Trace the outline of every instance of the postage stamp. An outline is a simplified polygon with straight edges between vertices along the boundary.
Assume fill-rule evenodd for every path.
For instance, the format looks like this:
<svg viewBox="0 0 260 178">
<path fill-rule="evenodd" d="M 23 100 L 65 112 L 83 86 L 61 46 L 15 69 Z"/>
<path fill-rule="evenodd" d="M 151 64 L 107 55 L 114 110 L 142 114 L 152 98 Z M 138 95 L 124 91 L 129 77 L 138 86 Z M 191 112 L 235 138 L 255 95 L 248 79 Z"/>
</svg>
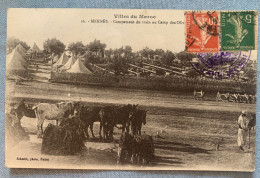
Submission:
<svg viewBox="0 0 260 178">
<path fill-rule="evenodd" d="M 255 33 L 256 15 L 255 11 L 239 11 L 235 12 L 221 12 L 221 49 L 224 50 L 251 50 L 255 49 L 256 43 Z"/>
<path fill-rule="evenodd" d="M 227 52 L 220 51 L 220 52 L 212 54 L 208 53 L 198 53 L 197 56 L 197 61 L 191 63 L 193 68 L 199 73 L 204 76 L 210 78 L 222 80 L 222 79 L 226 79 L 238 76 L 239 73 L 245 68 L 248 63 L 250 59 L 251 53 L 251 51 L 247 51 L 231 52 L 225 51 Z"/>
<path fill-rule="evenodd" d="M 214 11 L 215 12 L 211 12 L 207 11 L 209 12 L 187 12 L 186 15 L 186 46 L 186 51 L 189 52 L 195 52 L 193 53 L 200 52 L 217 52 L 219 48 L 219 41 L 218 37 L 219 33 L 218 26 L 218 12 Z"/>
</svg>

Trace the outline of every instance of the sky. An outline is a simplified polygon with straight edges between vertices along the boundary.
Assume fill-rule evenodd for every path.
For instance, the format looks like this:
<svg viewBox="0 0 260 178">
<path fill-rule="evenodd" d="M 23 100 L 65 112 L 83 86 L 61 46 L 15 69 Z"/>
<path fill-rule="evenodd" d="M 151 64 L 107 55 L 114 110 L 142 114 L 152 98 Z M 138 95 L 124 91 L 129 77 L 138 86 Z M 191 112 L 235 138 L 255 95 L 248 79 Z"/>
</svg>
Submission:
<svg viewBox="0 0 260 178">
<path fill-rule="evenodd" d="M 106 49 L 113 49 L 128 45 L 132 47 L 133 51 L 137 51 L 147 47 L 155 50 L 156 49 L 170 50 L 174 52 L 179 52 L 185 50 L 185 39 L 184 10 L 160 10 L 106 9 L 72 9 L 24 8 L 9 8 L 7 12 L 7 37 L 14 37 L 26 42 L 26 43 L 32 47 L 34 42 L 42 49 L 44 41 L 51 38 L 56 38 L 63 42 L 67 46 L 73 42 L 82 41 L 85 46 L 95 39 L 99 40 L 107 45 Z M 142 22 L 139 24 L 126 24 L 114 23 L 114 21 L 138 21 Z M 139 15 L 152 16 L 151 20 L 142 18 L 131 18 L 132 15 L 139 17 Z M 106 20 L 110 23 L 91 23 L 92 19 Z M 256 60 L 257 58 L 257 49 L 251 52 L 251 59 Z M 150 24 L 142 23 L 144 21 L 155 22 L 158 24 Z M 116 14 L 118 16 L 125 16 L 125 18 L 115 18 Z M 169 24 L 171 22 L 183 22 L 178 24 Z M 81 23 L 83 19 L 87 23 Z M 168 24 L 161 23 L 162 22 L 168 22 Z"/>
<path fill-rule="evenodd" d="M 153 49 L 161 48 L 162 49 L 177 52 L 184 50 L 185 46 L 184 24 L 177 24 L 173 25 L 167 24 L 158 24 L 161 21 L 179 21 L 184 22 L 184 11 L 156 10 L 132 10 L 84 9 L 21 9 L 14 8 L 8 9 L 7 26 L 7 37 L 15 37 L 26 42 L 31 46 L 32 46 L 34 42 L 42 49 L 43 47 L 43 43 L 46 39 L 55 37 L 61 41 L 67 46 L 72 42 L 82 41 L 85 45 L 97 38 L 99 40 L 103 43 L 108 44 L 106 49 L 113 48 L 119 48 L 123 46 L 130 45 L 134 51 L 140 50 L 146 47 Z M 138 16 L 140 15 L 155 16 L 150 22 L 155 21 L 157 24 L 125 24 L 113 23 L 113 20 L 121 21 L 123 20 L 146 21 L 146 19 L 130 18 L 132 14 Z M 91 19 L 103 19 L 108 20 L 109 23 L 90 23 Z M 129 16 L 129 18 L 115 18 L 115 15 L 120 15 Z M 81 23 L 81 20 L 84 20 L 88 23 Z"/>
</svg>

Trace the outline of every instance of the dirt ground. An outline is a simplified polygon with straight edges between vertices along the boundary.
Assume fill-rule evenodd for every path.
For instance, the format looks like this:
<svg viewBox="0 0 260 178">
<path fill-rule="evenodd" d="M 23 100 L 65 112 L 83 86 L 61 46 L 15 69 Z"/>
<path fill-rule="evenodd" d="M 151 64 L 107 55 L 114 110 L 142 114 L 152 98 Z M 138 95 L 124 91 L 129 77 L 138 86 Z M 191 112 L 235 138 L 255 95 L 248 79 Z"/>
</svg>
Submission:
<svg viewBox="0 0 260 178">
<path fill-rule="evenodd" d="M 11 108 L 7 106 L 11 103 L 18 103 L 23 97 L 27 103 L 50 102 L 57 102 L 66 100 L 81 101 L 88 105 L 127 104 L 139 104 L 139 108 L 148 110 L 147 119 L 147 124 L 143 126 L 143 133 L 153 135 L 155 146 L 155 160 L 146 167 L 131 167 L 129 164 L 122 168 L 116 167 L 116 152 L 117 144 L 116 142 L 120 135 L 121 131 L 116 128 L 114 134 L 115 142 L 110 144 L 101 144 L 100 142 L 86 141 L 86 147 L 81 154 L 72 156 L 56 156 L 42 155 L 40 152 L 41 144 L 41 140 L 35 138 L 37 120 L 30 118 L 23 118 L 21 122 L 23 127 L 30 133 L 30 141 L 24 141 L 11 148 L 6 155 L 10 164 L 18 155 L 28 157 L 34 156 L 39 157 L 47 157 L 51 160 L 47 162 L 41 161 L 37 164 L 27 163 L 32 166 L 58 167 L 81 168 L 97 168 L 96 164 L 101 168 L 129 169 L 133 168 L 138 169 L 154 169 L 225 170 L 254 171 L 255 149 L 255 129 L 251 134 L 251 148 L 247 149 L 243 152 L 239 151 L 236 143 L 238 126 L 236 122 L 241 110 L 247 110 L 250 112 L 256 112 L 256 104 L 231 103 L 219 102 L 214 101 L 215 96 L 206 94 L 205 101 L 194 100 L 192 95 L 176 93 L 166 92 L 98 87 L 90 86 L 77 86 L 62 84 L 57 84 L 49 83 L 47 79 L 49 67 L 45 65 L 40 65 L 38 73 L 35 70 L 34 80 L 30 82 L 23 82 L 19 86 L 13 81 L 7 80 L 6 103 L 6 113 Z M 98 137 L 99 123 L 95 123 L 94 128 L 95 135 Z M 216 150 L 216 144 L 220 144 L 220 151 Z M 22 161 L 22 165 L 27 166 Z"/>
</svg>

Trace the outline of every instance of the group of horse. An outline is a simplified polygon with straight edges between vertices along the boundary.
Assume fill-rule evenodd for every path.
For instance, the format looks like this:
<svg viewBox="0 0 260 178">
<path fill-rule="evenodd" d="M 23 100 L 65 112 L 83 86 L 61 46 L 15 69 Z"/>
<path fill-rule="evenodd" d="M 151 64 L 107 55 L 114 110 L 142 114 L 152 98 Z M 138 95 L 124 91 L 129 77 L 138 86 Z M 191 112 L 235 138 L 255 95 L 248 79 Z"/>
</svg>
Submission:
<svg viewBox="0 0 260 178">
<path fill-rule="evenodd" d="M 37 137 L 43 137 L 42 148 L 43 153 L 50 154 L 60 154 L 77 151 L 81 146 L 81 138 L 89 139 L 90 137 L 88 132 L 90 128 L 93 139 L 95 136 L 93 130 L 93 126 L 95 122 L 100 122 L 99 136 L 104 142 L 108 142 L 114 140 L 113 135 L 114 126 L 123 130 L 119 140 L 118 157 L 117 164 L 122 164 L 129 161 L 129 156 L 132 164 L 148 164 L 154 156 L 154 149 L 153 140 L 151 136 L 144 134 L 141 135 L 142 125 L 146 125 L 146 115 L 147 111 L 138 108 L 138 105 L 130 104 L 117 106 L 113 105 L 103 106 L 94 106 L 86 105 L 81 102 L 61 102 L 56 104 L 46 103 L 39 103 L 32 105 L 28 104 L 27 105 L 23 99 L 16 108 L 13 103 L 10 114 L 15 116 L 19 122 L 24 116 L 32 118 L 37 118 Z M 69 148 L 67 149 L 59 150 L 59 143 L 63 142 L 56 139 L 61 138 L 65 139 L 70 138 L 68 142 L 75 143 L 75 145 L 64 144 Z M 64 128 L 64 123 L 69 124 L 68 128 L 64 133 L 69 133 L 70 137 L 64 135 L 62 138 L 60 134 L 51 133 L 53 132 L 59 133 L 60 129 Z M 44 120 L 56 120 L 56 126 L 49 124 L 47 128 L 43 131 L 43 124 Z M 77 134 L 72 134 L 72 127 L 76 128 L 76 132 L 81 132 Z M 49 148 L 50 148 L 58 147 L 55 150 Z M 80 138 L 71 137 L 73 136 L 74 135 Z"/>
<path fill-rule="evenodd" d="M 218 92 L 216 97 L 216 101 L 224 101 L 228 102 L 243 103 L 247 103 L 251 104 L 256 103 L 256 96 L 254 95 L 248 94 L 244 93 L 246 94 L 233 93 L 235 94 L 226 93 L 222 93 Z"/>
<path fill-rule="evenodd" d="M 93 130 L 93 126 L 94 122 L 100 122 L 100 126 L 99 133 L 100 136 L 104 141 L 113 140 L 113 131 L 115 127 L 122 129 L 122 133 L 127 132 L 127 133 L 131 132 L 132 135 L 141 135 L 142 125 L 146 125 L 146 110 L 137 109 L 138 105 L 134 105 L 130 104 L 118 106 L 111 105 L 107 106 L 88 106 L 81 104 L 83 103 L 78 103 L 75 107 L 74 115 L 78 116 L 84 124 L 86 129 L 85 133 L 87 138 L 89 138 L 88 129 L 89 127 L 93 138 L 95 137 Z M 118 127 L 119 124 L 122 127 Z"/>
<path fill-rule="evenodd" d="M 228 93 L 223 93 L 217 92 L 216 97 L 216 101 L 224 101 L 228 102 L 243 103 L 247 103 L 252 104 L 256 103 L 256 96 L 251 94 L 242 94 L 236 93 L 232 94 Z M 193 95 L 195 100 L 203 100 L 205 95 L 205 91 L 204 93 L 202 90 L 198 92 L 199 91 L 194 90 Z"/>
<path fill-rule="evenodd" d="M 93 138 L 95 138 L 94 134 L 93 129 L 94 122 L 100 122 L 100 127 L 99 134 L 101 138 L 105 141 L 113 140 L 113 131 L 115 127 L 122 129 L 122 133 L 125 132 L 130 133 L 133 135 L 141 135 L 142 125 L 146 125 L 146 110 L 138 109 L 138 105 L 132 104 L 123 105 L 119 106 L 112 105 L 106 106 L 93 106 L 85 105 L 81 102 L 61 102 L 56 104 L 44 103 L 40 103 L 33 105 L 26 104 L 24 100 L 22 100 L 17 107 L 13 106 L 11 110 L 11 114 L 15 115 L 20 121 L 23 116 L 34 118 L 37 118 L 37 136 L 42 138 L 43 130 L 43 124 L 44 120 L 56 120 L 57 124 L 63 119 L 74 116 L 80 119 L 84 126 L 85 137 L 89 138 L 88 130 L 90 129 Z"/>
</svg>

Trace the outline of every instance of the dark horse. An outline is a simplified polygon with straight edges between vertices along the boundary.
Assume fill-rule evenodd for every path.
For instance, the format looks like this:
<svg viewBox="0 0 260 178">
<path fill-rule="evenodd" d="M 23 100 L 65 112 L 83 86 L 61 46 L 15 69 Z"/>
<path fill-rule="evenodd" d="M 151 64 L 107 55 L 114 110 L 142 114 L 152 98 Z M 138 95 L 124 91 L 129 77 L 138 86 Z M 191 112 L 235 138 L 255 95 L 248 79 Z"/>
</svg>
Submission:
<svg viewBox="0 0 260 178">
<path fill-rule="evenodd" d="M 82 104 L 81 104 L 74 110 L 78 113 L 76 115 L 79 117 L 82 122 L 83 122 L 84 126 L 85 133 L 87 138 L 89 138 L 88 129 L 89 127 L 93 138 L 95 138 L 95 136 L 93 132 L 93 126 L 94 122 L 101 122 L 99 113 L 102 108 L 102 107 L 95 106 L 91 106 L 89 107 Z M 100 129 L 99 134 L 101 138 L 101 134 L 102 126 L 100 123 Z"/>
<path fill-rule="evenodd" d="M 250 132 L 252 128 L 253 130 L 256 125 L 256 113 L 254 113 L 253 112 L 252 117 L 249 121 L 247 127 L 248 125 L 249 135 L 249 144 L 248 148 L 250 148 Z"/>
<path fill-rule="evenodd" d="M 23 99 L 16 108 L 13 107 L 10 112 L 10 114 L 15 115 L 19 120 L 19 122 L 22 118 L 24 116 L 32 118 L 36 118 L 35 112 L 34 111 L 31 107 L 26 104 L 25 105 L 25 100 Z"/>
<path fill-rule="evenodd" d="M 122 129 L 122 133 L 124 133 L 126 129 L 126 132 L 129 133 L 129 131 L 130 121 L 133 115 L 136 110 L 137 105 L 133 105 L 129 104 L 128 105 L 120 106 L 107 106 L 102 108 L 99 114 L 100 115 L 101 123 L 101 127 L 103 127 L 103 137 L 104 141 L 110 139 L 110 137 L 113 141 L 113 131 L 114 127 L 117 127 L 118 129 L 117 124 L 119 124 L 123 126 L 119 129 Z"/>
<path fill-rule="evenodd" d="M 133 115 L 130 122 L 131 126 L 131 130 L 133 135 L 141 135 L 142 125 L 145 125 L 146 123 L 146 115 L 147 111 L 138 109 L 137 108 Z"/>
</svg>

